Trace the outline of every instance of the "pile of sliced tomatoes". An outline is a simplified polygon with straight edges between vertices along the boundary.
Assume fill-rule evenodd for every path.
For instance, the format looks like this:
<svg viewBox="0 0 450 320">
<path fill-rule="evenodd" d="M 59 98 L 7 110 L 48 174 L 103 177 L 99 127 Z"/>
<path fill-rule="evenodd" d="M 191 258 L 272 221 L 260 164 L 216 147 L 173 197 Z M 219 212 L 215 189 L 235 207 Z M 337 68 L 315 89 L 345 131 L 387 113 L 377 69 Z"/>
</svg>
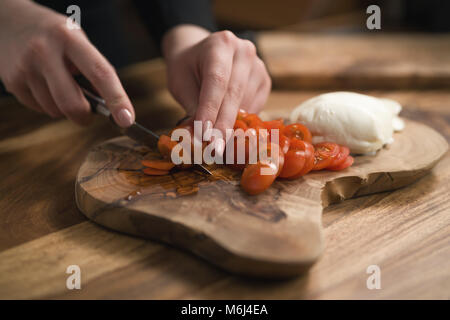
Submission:
<svg viewBox="0 0 450 320">
<path fill-rule="evenodd" d="M 255 114 L 249 114 L 240 109 L 233 129 L 241 129 L 245 131 L 252 128 L 256 135 L 260 135 L 260 129 L 264 129 L 269 134 L 266 152 L 270 155 L 272 143 L 278 143 L 279 155 L 277 162 L 260 161 L 259 156 L 256 163 L 248 163 L 249 146 L 246 144 L 245 164 L 233 164 L 228 166 L 242 171 L 241 186 L 248 194 L 255 195 L 260 193 L 269 188 L 276 178 L 295 179 L 305 175 L 309 172 L 325 169 L 335 171 L 346 169 L 354 163 L 353 157 L 349 155 L 350 151 L 348 147 L 329 142 L 324 142 L 313 145 L 311 133 L 306 126 L 296 123 L 285 126 L 282 119 L 267 121 L 263 121 Z M 170 160 L 172 148 L 179 142 L 172 141 L 169 135 L 161 135 L 158 144 L 158 149 L 165 160 L 143 160 L 142 164 L 146 167 L 143 172 L 149 175 L 166 175 L 175 166 Z M 279 129 L 279 137 L 278 142 L 270 140 L 270 129 Z M 192 128 L 188 126 L 183 127 L 188 129 L 192 132 Z M 180 165 L 184 168 L 190 165 Z M 265 169 L 264 175 L 261 169 Z"/>
</svg>

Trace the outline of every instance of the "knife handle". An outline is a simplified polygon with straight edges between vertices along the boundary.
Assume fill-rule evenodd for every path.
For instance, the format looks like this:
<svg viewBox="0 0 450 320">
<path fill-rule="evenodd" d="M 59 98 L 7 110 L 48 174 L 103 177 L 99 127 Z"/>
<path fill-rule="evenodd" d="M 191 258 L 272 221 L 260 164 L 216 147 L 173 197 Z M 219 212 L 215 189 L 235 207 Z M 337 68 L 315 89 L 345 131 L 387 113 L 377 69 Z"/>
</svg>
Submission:
<svg viewBox="0 0 450 320">
<path fill-rule="evenodd" d="M 83 87 L 81 87 L 82 92 L 83 91 L 84 95 L 90 104 L 91 110 L 93 113 L 102 115 L 106 117 L 111 117 L 111 113 L 107 107 L 106 108 L 105 102 L 104 100 Z"/>
</svg>

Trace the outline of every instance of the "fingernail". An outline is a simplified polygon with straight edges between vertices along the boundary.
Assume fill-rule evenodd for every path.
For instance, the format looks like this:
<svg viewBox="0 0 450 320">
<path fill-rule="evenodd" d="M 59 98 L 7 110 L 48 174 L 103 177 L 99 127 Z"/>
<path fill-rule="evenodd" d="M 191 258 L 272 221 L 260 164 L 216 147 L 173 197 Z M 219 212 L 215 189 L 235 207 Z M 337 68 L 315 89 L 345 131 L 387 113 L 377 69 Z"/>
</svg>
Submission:
<svg viewBox="0 0 450 320">
<path fill-rule="evenodd" d="M 218 153 L 219 156 L 223 156 L 224 151 L 225 147 L 225 143 L 223 139 L 219 138 L 214 142 L 215 144 L 215 152 Z"/>
<path fill-rule="evenodd" d="M 124 108 L 119 111 L 117 115 L 117 124 L 122 127 L 128 127 L 132 125 L 134 121 L 133 118 L 133 117 L 130 111 Z"/>
</svg>

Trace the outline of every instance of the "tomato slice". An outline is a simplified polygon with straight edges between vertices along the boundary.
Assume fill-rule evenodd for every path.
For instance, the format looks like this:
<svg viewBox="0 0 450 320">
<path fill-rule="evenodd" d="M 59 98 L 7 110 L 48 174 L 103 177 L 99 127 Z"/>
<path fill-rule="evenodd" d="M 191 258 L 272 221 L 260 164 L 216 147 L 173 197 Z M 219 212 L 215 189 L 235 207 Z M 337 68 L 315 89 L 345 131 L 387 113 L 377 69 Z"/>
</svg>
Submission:
<svg viewBox="0 0 450 320">
<path fill-rule="evenodd" d="M 162 156 L 166 158 L 170 158 L 172 149 L 176 146 L 178 142 L 174 141 L 172 141 L 170 137 L 166 135 L 161 135 L 158 141 L 157 146 L 158 149 Z"/>
<path fill-rule="evenodd" d="M 315 152 L 315 161 L 314 166 L 312 170 L 321 170 L 326 168 L 330 166 L 334 159 L 338 154 L 340 150 L 340 148 L 338 144 L 329 142 L 323 142 L 315 145 L 314 144 Z"/>
<path fill-rule="evenodd" d="M 338 166 L 344 162 L 347 158 L 349 155 L 350 151 L 348 147 L 340 145 L 340 149 L 338 155 L 334 158 L 329 167 L 334 167 Z"/>
<path fill-rule="evenodd" d="M 248 114 L 243 120 L 247 125 L 250 128 L 256 128 L 254 129 L 260 128 L 264 128 L 264 124 L 262 120 L 255 114 Z"/>
<path fill-rule="evenodd" d="M 168 171 L 172 169 L 172 168 L 176 165 L 171 162 L 166 160 L 142 160 L 141 162 L 143 166 L 155 169 Z"/>
<path fill-rule="evenodd" d="M 283 130 L 283 134 L 289 138 L 295 138 L 306 141 L 310 143 L 311 143 L 312 139 L 312 135 L 307 127 L 303 125 L 298 123 L 294 123 L 285 127 Z"/>
<path fill-rule="evenodd" d="M 284 123 L 283 119 L 275 119 L 277 120 L 265 121 L 263 123 L 265 128 L 270 131 L 270 130 L 275 129 L 281 130 L 280 131 L 280 135 L 281 133 L 281 131 L 284 127 Z"/>
<path fill-rule="evenodd" d="M 289 178 L 292 179 L 298 178 L 306 174 L 311 171 L 314 166 L 314 159 L 315 159 L 314 155 L 315 151 L 313 145 L 305 141 L 294 138 L 292 139 L 291 140 L 291 147 L 290 145 L 291 150 L 298 150 L 304 152 L 305 156 L 305 163 L 303 169 L 297 174 Z"/>
<path fill-rule="evenodd" d="M 165 175 L 169 174 L 169 171 L 165 170 L 160 170 L 152 168 L 145 168 L 142 170 L 144 174 L 149 175 L 158 176 Z"/>
<path fill-rule="evenodd" d="M 288 138 L 284 135 L 280 133 L 279 138 L 279 140 L 277 141 L 272 140 L 272 138 L 270 135 L 270 142 L 272 143 L 276 143 L 278 144 L 281 151 L 285 154 L 289 149 L 291 141 L 292 140 Z"/>
<path fill-rule="evenodd" d="M 344 162 L 337 166 L 332 167 L 328 167 L 327 170 L 337 171 L 345 169 L 351 166 L 354 162 L 354 158 L 352 156 L 348 156 L 345 160 Z"/>
<path fill-rule="evenodd" d="M 276 178 L 276 176 L 278 169 L 274 163 L 270 163 L 268 164 L 259 162 L 255 164 L 250 164 L 246 166 L 242 175 L 241 180 L 241 186 L 244 190 L 246 192 L 251 195 L 255 195 L 260 193 L 269 188 Z M 261 174 L 261 168 L 266 168 L 272 174 L 264 175 Z"/>
<path fill-rule="evenodd" d="M 236 120 L 234 126 L 234 130 L 241 129 L 245 132 L 247 129 L 248 128 L 246 123 L 242 120 L 238 120 L 240 119 Z"/>
<path fill-rule="evenodd" d="M 283 178 L 289 178 L 294 176 L 298 174 L 303 168 L 305 164 L 306 159 L 305 158 L 305 154 L 303 151 L 299 150 L 290 150 L 285 154 L 284 159 L 284 165 L 282 170 L 279 176 Z"/>
<path fill-rule="evenodd" d="M 270 158 L 266 159 L 262 159 L 262 150 L 260 150 L 258 157 L 258 161 L 263 163 L 267 163 L 264 161 L 269 161 L 274 162 L 278 169 L 277 174 L 277 176 L 279 176 L 283 168 L 284 164 L 284 160 L 285 156 L 283 152 L 278 145 L 277 148 L 279 153 L 277 159 L 273 159 L 272 156 L 272 150 L 275 150 L 274 143 L 270 143 L 267 147 L 267 150 L 266 155 Z"/>
</svg>

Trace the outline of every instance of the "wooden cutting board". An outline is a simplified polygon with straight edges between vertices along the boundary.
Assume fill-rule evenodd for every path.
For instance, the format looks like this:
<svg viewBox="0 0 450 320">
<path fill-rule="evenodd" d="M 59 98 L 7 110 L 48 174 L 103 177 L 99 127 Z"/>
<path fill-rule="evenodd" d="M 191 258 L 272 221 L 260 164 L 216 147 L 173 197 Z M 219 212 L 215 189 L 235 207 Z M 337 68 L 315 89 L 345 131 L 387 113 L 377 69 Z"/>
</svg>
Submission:
<svg viewBox="0 0 450 320">
<path fill-rule="evenodd" d="M 412 183 L 429 172 L 448 149 L 447 141 L 433 129 L 413 121 L 407 121 L 404 132 L 395 134 L 395 142 L 388 148 L 382 150 L 375 156 L 356 156 L 354 166 L 341 172 L 316 172 L 294 181 L 278 180 L 265 192 L 257 196 L 248 196 L 239 187 L 240 173 L 224 167 L 210 167 L 215 177 L 210 177 L 190 170 L 177 172 L 167 176 L 151 177 L 142 174 L 140 161 L 144 158 L 158 157 L 157 153 L 125 137 L 119 137 L 105 142 L 92 149 L 79 170 L 76 183 L 76 201 L 79 208 L 88 218 L 108 228 L 134 235 L 157 240 L 186 249 L 224 269 L 241 274 L 276 278 L 296 275 L 304 271 L 318 259 L 324 248 L 321 220 L 322 209 L 330 204 L 354 197 L 398 188 Z"/>
<path fill-rule="evenodd" d="M 389 34 L 376 32 L 361 34 L 308 34 L 281 32 L 263 32 L 258 35 L 258 47 L 271 75 L 275 88 L 290 89 L 347 89 L 351 90 L 374 89 L 450 88 L 450 34 Z"/>
</svg>

